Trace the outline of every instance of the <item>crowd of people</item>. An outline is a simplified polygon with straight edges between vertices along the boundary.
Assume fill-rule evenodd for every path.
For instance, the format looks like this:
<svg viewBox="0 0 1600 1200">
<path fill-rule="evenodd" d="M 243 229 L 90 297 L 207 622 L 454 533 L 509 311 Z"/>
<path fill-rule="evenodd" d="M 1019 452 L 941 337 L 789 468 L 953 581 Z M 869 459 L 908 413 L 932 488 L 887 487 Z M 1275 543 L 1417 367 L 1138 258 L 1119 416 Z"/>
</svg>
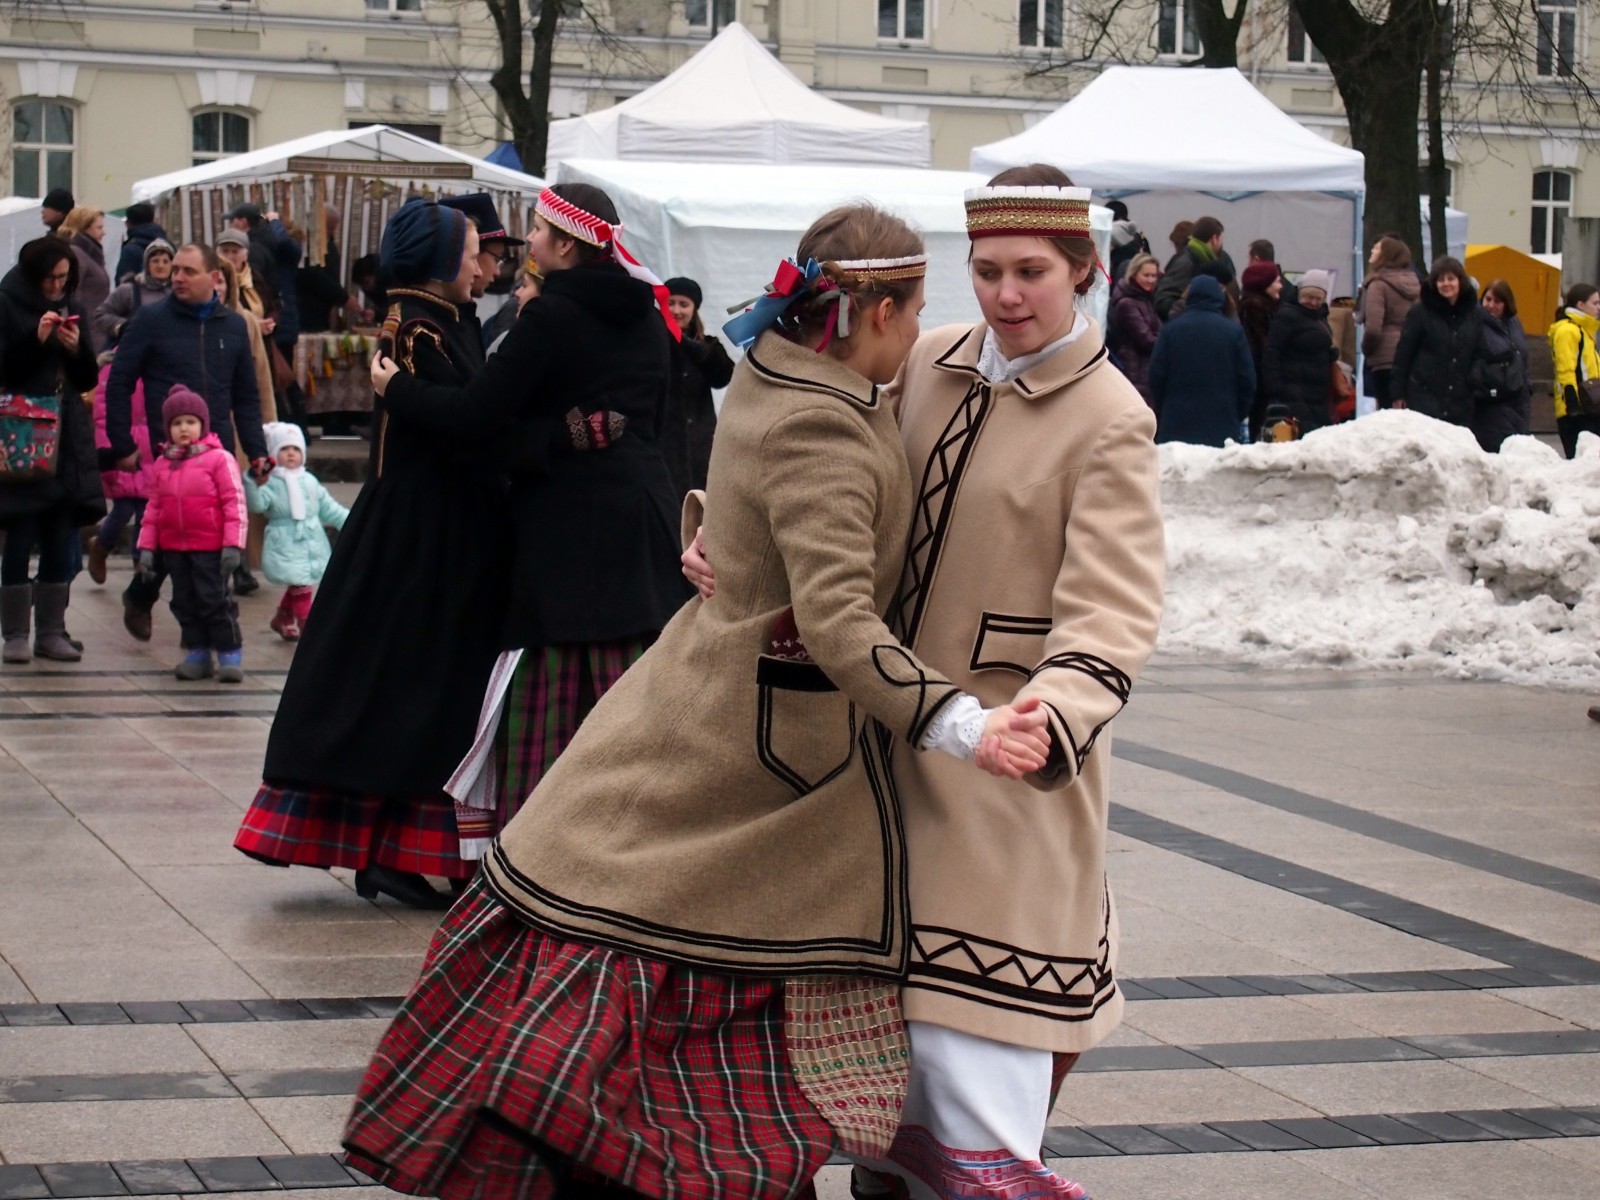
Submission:
<svg viewBox="0 0 1600 1200">
<path fill-rule="evenodd" d="M 1163 270 L 1122 203 L 1114 200 L 1112 273 L 1115 277 L 1106 340 L 1116 361 L 1158 415 L 1158 439 L 1221 446 L 1227 442 L 1295 438 L 1355 416 L 1354 362 L 1342 354 L 1329 316 L 1335 275 L 1323 269 L 1307 270 L 1292 284 L 1278 265 L 1271 241 L 1252 241 L 1244 270 L 1238 271 L 1223 245 L 1224 226 L 1213 216 L 1178 223 L 1171 235 L 1174 252 Z M 1442 256 L 1425 274 L 1416 267 L 1406 242 L 1389 233 L 1373 243 L 1364 280 L 1345 304 L 1360 331 L 1361 387 L 1379 409 L 1408 408 L 1471 429 L 1484 451 L 1496 452 L 1507 437 L 1529 433 L 1533 386 L 1526 341 L 1513 291 L 1505 280 L 1492 280 L 1480 289 L 1459 260 Z M 1570 289 L 1549 333 L 1555 365 L 1555 409 L 1563 450 L 1571 458 L 1581 431 L 1600 431 L 1600 386 L 1588 396 L 1599 291 L 1584 283 Z"/>
</svg>

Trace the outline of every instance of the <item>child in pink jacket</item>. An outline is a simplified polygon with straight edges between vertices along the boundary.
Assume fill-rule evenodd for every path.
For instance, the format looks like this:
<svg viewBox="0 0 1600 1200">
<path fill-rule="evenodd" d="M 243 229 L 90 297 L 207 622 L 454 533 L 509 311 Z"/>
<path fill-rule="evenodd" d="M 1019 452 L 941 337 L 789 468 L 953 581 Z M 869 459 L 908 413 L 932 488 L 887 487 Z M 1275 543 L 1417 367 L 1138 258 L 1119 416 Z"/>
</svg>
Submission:
<svg viewBox="0 0 1600 1200">
<path fill-rule="evenodd" d="M 221 682 L 242 682 L 242 640 L 236 604 L 228 583 L 240 562 L 246 537 L 247 515 L 241 477 L 234 456 L 209 429 L 209 407 L 205 399 L 181 385 L 173 385 L 161 409 L 169 438 L 157 459 L 139 538 L 139 573 L 149 581 L 155 578 L 155 554 L 159 552 L 173 585 L 171 609 L 180 626 L 187 657 L 175 668 L 178 679 L 199 680 L 215 674 Z M 219 660 L 214 667 L 211 652 L 216 651 Z"/>
<path fill-rule="evenodd" d="M 132 436 L 139 451 L 140 467 L 134 472 L 111 470 L 101 471 L 102 488 L 112 506 L 89 543 L 87 569 L 96 584 L 106 583 L 108 558 L 115 552 L 125 527 L 132 523 L 136 560 L 138 532 L 148 498 L 156 460 L 151 447 L 146 417 L 142 381 L 135 386 L 132 396 Z M 105 390 L 111 364 L 107 361 L 101 368 L 94 399 L 95 441 L 98 450 L 109 450 L 110 444 L 106 431 Z"/>
</svg>

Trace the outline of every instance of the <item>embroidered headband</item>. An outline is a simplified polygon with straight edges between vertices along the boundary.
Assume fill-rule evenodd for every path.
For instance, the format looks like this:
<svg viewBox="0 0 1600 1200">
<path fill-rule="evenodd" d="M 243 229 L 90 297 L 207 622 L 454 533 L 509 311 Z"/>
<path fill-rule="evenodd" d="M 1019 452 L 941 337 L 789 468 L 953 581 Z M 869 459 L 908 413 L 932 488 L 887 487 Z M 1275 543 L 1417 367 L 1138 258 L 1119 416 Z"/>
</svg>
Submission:
<svg viewBox="0 0 1600 1200">
<path fill-rule="evenodd" d="M 971 189 L 964 194 L 969 239 L 998 236 L 1020 236 L 1090 238 L 1090 188 L 1039 186 L 1002 186 Z"/>
<path fill-rule="evenodd" d="M 817 353 L 826 349 L 836 331 L 841 337 L 849 337 L 851 288 L 874 282 L 895 282 L 925 277 L 928 260 L 926 254 L 896 258 L 830 261 L 824 265 L 811 258 L 803 268 L 793 259 L 784 260 L 760 296 L 730 307 L 727 312 L 740 314 L 724 324 L 723 331 L 737 346 L 747 349 L 763 331 L 780 323 L 794 305 L 810 295 L 822 295 L 832 304 Z"/>
<path fill-rule="evenodd" d="M 549 188 L 544 188 L 536 202 L 535 213 L 551 225 L 578 240 L 597 248 L 608 250 L 629 275 L 648 284 L 655 295 L 657 307 L 674 341 L 682 341 L 682 330 L 670 312 L 669 294 L 661 279 L 631 255 L 619 240 L 624 227 L 620 222 L 613 224 L 565 199 Z"/>
</svg>

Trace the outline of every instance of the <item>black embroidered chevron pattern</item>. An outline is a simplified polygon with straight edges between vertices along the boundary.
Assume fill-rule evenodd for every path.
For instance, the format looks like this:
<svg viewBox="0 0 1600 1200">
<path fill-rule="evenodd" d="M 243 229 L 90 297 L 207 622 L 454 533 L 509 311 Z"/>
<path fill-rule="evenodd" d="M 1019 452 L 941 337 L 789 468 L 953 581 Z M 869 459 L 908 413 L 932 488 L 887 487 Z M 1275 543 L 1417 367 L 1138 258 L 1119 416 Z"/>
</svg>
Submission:
<svg viewBox="0 0 1600 1200">
<path fill-rule="evenodd" d="M 914 645 L 925 609 L 926 599 L 949 526 L 951 511 L 979 431 L 991 405 L 990 387 L 979 381 L 973 383 L 942 432 L 925 467 L 914 512 L 905 569 L 898 594 L 890 612 L 890 627 L 905 645 Z"/>
<path fill-rule="evenodd" d="M 1120 705 L 1125 705 L 1131 693 L 1132 682 L 1128 674 L 1107 660 L 1085 652 L 1064 652 L 1044 659 L 1033 671 L 1034 678 L 1046 670 L 1058 669 L 1079 671 L 1093 678 L 1119 699 Z"/>
</svg>

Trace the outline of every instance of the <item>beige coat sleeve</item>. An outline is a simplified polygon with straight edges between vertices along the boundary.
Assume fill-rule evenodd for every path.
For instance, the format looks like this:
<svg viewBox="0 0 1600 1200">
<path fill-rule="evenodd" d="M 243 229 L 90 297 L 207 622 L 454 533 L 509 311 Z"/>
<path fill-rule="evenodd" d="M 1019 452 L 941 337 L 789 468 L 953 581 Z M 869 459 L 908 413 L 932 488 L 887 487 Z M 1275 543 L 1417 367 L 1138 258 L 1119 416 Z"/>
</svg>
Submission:
<svg viewBox="0 0 1600 1200">
<path fill-rule="evenodd" d="M 1016 700 L 1041 699 L 1048 711 L 1060 762 L 1028 780 L 1039 788 L 1062 787 L 1076 777 L 1102 729 L 1126 704 L 1133 681 L 1153 649 L 1161 621 L 1165 560 L 1154 415 L 1143 406 L 1115 418 L 1102 431 L 1078 475 L 1065 532 L 1062 563 L 1053 591 L 1053 627 L 1046 640 L 1045 655 Z"/>
<path fill-rule="evenodd" d="M 876 456 L 860 420 L 843 411 L 811 407 L 776 422 L 761 442 L 761 471 L 771 532 L 787 576 L 797 628 L 808 652 L 834 685 L 900 737 L 917 746 L 934 717 L 961 692 L 945 678 L 922 663 L 894 638 L 876 610 L 875 587 L 879 481 Z"/>
</svg>

